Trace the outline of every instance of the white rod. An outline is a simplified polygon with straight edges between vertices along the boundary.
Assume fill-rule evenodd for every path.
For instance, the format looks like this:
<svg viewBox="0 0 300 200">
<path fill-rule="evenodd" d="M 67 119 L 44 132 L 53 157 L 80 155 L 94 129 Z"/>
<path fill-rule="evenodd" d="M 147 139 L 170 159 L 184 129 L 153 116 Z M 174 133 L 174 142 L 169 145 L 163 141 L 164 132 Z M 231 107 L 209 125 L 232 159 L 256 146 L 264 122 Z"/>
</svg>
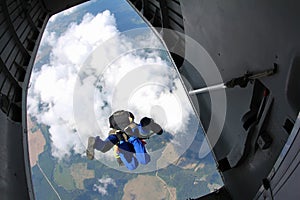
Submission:
<svg viewBox="0 0 300 200">
<path fill-rule="evenodd" d="M 196 94 L 204 93 L 210 91 L 221 89 L 227 88 L 226 87 L 224 83 L 221 83 L 221 84 L 210 86 L 203 88 L 198 89 L 189 91 L 189 95 Z"/>
</svg>

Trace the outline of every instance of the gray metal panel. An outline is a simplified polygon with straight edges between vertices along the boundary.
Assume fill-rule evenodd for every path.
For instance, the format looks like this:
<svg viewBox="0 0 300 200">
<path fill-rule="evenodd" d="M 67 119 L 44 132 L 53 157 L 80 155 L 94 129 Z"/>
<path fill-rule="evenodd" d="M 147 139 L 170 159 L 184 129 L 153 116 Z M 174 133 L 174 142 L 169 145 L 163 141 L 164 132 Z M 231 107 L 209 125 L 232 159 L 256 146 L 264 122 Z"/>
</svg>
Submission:
<svg viewBox="0 0 300 200">
<path fill-rule="evenodd" d="M 282 152 L 284 157 L 282 161 L 279 166 L 275 165 L 277 167 L 276 172 L 273 176 L 271 182 L 271 189 L 273 190 L 273 194 L 275 198 L 281 199 L 285 198 L 286 199 L 300 199 L 300 192 L 299 188 L 300 180 L 300 147 L 300 114 L 299 114 L 296 122 L 289 139 L 286 145 L 287 148 L 283 150 L 287 152 Z M 295 192 L 289 192 L 293 190 Z"/>
<path fill-rule="evenodd" d="M 26 177 L 24 173 L 25 165 L 23 156 L 22 131 L 22 127 L 20 123 L 11 122 L 4 113 L 0 111 L 1 132 L 0 137 L 0 153 L 1 157 L 0 178 L 1 176 L 0 183 L 1 199 L 29 199 L 29 195 L 27 186 Z"/>
<path fill-rule="evenodd" d="M 246 71 L 257 72 L 272 68 L 275 62 L 278 66 L 278 73 L 270 77 L 261 79 L 261 83 L 270 93 L 268 97 L 269 107 L 263 110 L 264 118 L 253 125 L 253 129 L 250 134 L 250 148 L 244 155 L 244 159 L 233 168 L 225 170 L 222 173 L 226 188 L 234 199 L 252 199 L 261 185 L 264 178 L 268 175 L 288 137 L 289 133 L 283 126 L 287 119 L 295 120 L 298 106 L 293 94 L 298 93 L 296 85 L 300 85 L 299 80 L 293 72 L 298 72 L 299 66 L 293 67 L 293 60 L 300 54 L 300 17 L 299 12 L 300 2 L 295 0 L 281 1 L 264 1 L 256 0 L 247 2 L 235 0 L 228 1 L 210 0 L 192 0 L 190 1 L 180 1 L 180 6 L 183 18 L 184 33 L 194 39 L 204 47 L 216 64 L 224 81 L 243 75 Z M 248 134 L 241 119 L 250 109 L 251 98 L 255 100 L 256 96 L 252 97 L 253 93 L 253 86 L 251 85 L 244 89 L 236 88 L 226 90 L 227 102 L 227 108 L 225 124 L 219 140 L 213 150 L 218 162 L 227 157 L 229 153 L 240 144 L 242 135 Z M 208 94 L 202 94 L 191 99 L 200 105 L 200 117 L 205 129 L 207 129 L 212 115 L 218 116 L 218 113 L 211 113 L 211 100 Z M 180 72 L 191 85 L 191 90 L 207 86 L 201 76 L 186 60 L 181 67 Z M 262 133 L 267 133 L 273 140 L 271 146 L 265 149 L 260 149 L 256 140 Z M 166 41 L 168 48 L 172 51 L 172 45 Z M 169 15 L 162 15 L 163 18 L 167 17 L 170 22 Z M 192 49 L 187 49 L 191 52 L 196 52 Z"/>
<path fill-rule="evenodd" d="M 293 128 L 289 137 L 274 167 L 268 177 L 268 182 L 270 183 L 270 187 L 264 187 L 262 186 L 256 196 L 256 199 L 264 199 L 268 198 L 273 199 L 271 198 L 278 199 L 289 199 L 293 200 L 299 199 L 300 195 L 299 185 L 300 183 L 300 170 L 299 166 L 300 162 L 300 112 Z"/>
<path fill-rule="evenodd" d="M 297 157 L 298 161 L 297 166 L 294 170 L 293 168 L 293 173 L 289 174 L 289 176 L 285 184 L 283 185 L 282 186 L 278 192 L 274 194 L 274 198 L 277 199 L 281 199 L 298 200 L 300 197 L 300 192 L 299 188 L 300 178 L 300 169 L 299 162 L 300 156 Z"/>
<path fill-rule="evenodd" d="M 298 37 L 300 33 L 299 25 L 299 13 L 298 15 L 299 2 L 293 1 L 272 1 L 266 2 L 256 1 L 246 2 L 234 1 L 224 2 L 211 0 L 209 1 L 181 1 L 182 11 L 184 18 L 185 33 L 195 39 L 206 49 L 217 65 L 224 81 L 243 75 L 247 70 L 252 71 L 258 71 L 272 67 L 273 63 L 278 63 L 279 67 L 279 73 L 273 76 L 261 80 L 275 98 L 271 113 L 268 117 L 264 129 L 270 134 L 273 139 L 273 143 L 269 149 L 263 150 L 258 149 L 254 152 L 248 155 L 247 159 L 239 166 L 222 173 L 225 181 L 225 186 L 228 190 L 234 199 L 252 199 L 261 185 L 262 179 L 267 176 L 276 160 L 287 138 L 288 134 L 283 130 L 282 126 L 286 117 L 296 118 L 285 97 L 285 89 L 287 76 L 291 61 L 299 48 L 300 43 Z M 246 132 L 242 125 L 241 118 L 249 109 L 252 92 L 252 87 L 244 89 L 229 89 L 226 91 L 227 99 L 227 109 L 225 125 L 220 138 L 213 150 L 218 161 L 223 158 L 238 142 L 239 135 Z M 194 84 L 193 87 L 197 88 L 206 85 L 197 85 L 198 80 L 188 68 L 183 65 L 182 70 L 191 75 L 189 81 Z M 209 102 L 202 97 L 198 95 L 198 101 L 201 107 L 200 110 L 203 111 L 202 107 L 210 107 Z M 206 129 L 210 118 L 206 118 L 206 113 L 201 112 L 200 115 Z"/>
</svg>

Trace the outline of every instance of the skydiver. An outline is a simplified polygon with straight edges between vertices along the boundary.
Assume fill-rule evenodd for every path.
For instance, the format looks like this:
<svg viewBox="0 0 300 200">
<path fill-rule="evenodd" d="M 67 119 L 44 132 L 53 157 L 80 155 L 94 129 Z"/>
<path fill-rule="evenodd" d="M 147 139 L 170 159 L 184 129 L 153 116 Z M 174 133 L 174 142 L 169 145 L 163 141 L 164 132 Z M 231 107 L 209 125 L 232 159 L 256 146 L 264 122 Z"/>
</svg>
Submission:
<svg viewBox="0 0 300 200">
<path fill-rule="evenodd" d="M 86 151 L 88 159 L 93 160 L 94 158 L 94 149 L 95 149 L 104 153 L 108 151 L 114 147 L 114 153 L 118 163 L 120 167 L 124 165 L 130 170 L 136 169 L 139 163 L 145 165 L 150 162 L 150 156 L 147 152 L 145 147 L 145 143 L 143 139 L 148 139 L 151 135 L 156 134 L 160 135 L 164 132 L 161 127 L 156 123 L 151 118 L 145 117 L 141 119 L 139 124 L 134 122 L 134 115 L 128 111 L 121 110 L 113 113 L 109 118 L 109 124 L 111 129 L 107 138 L 103 141 L 99 136 L 93 137 L 89 137 L 88 142 L 88 146 Z"/>
</svg>

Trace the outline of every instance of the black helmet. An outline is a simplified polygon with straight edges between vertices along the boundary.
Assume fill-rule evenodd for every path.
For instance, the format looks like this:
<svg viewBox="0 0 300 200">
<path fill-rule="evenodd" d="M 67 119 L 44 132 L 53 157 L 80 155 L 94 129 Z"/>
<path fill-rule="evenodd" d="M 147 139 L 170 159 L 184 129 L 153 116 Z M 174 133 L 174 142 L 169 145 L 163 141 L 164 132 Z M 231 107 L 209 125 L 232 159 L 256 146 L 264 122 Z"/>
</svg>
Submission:
<svg viewBox="0 0 300 200">
<path fill-rule="evenodd" d="M 113 128 L 119 130 L 124 130 L 130 123 L 134 121 L 134 116 L 131 112 L 122 110 L 121 110 L 114 112 L 109 118 L 109 122 L 110 128 Z M 131 121 L 130 119 L 131 117 Z"/>
</svg>

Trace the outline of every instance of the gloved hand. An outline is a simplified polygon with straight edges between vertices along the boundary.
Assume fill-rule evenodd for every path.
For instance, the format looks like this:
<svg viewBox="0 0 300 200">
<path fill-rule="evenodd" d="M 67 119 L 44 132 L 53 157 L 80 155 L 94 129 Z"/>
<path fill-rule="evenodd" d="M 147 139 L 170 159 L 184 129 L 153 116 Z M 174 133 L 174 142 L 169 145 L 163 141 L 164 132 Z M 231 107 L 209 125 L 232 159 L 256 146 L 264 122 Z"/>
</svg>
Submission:
<svg viewBox="0 0 300 200">
<path fill-rule="evenodd" d="M 119 166 L 124 166 L 124 164 L 121 159 L 120 157 L 116 159 Z"/>
</svg>

